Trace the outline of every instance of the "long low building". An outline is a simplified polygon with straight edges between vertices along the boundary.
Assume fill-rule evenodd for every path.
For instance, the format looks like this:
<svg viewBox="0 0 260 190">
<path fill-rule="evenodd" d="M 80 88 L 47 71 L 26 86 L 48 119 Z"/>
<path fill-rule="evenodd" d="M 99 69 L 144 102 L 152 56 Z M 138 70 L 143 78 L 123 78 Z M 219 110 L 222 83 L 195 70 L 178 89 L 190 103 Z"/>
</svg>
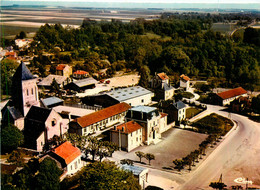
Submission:
<svg viewBox="0 0 260 190">
<path fill-rule="evenodd" d="M 148 104 L 152 103 L 152 97 L 154 97 L 154 93 L 140 86 L 136 86 L 132 87 L 115 89 L 109 92 L 104 93 L 102 94 L 106 94 L 118 101 L 127 103 L 132 106 L 145 105 L 150 105 Z"/>
<path fill-rule="evenodd" d="M 129 104 L 125 103 L 121 103 L 114 105 L 96 112 L 75 119 L 69 123 L 69 133 L 76 133 L 80 135 L 86 135 L 95 133 L 112 126 L 116 124 L 122 123 L 124 121 L 126 113 L 131 107 Z"/>
<path fill-rule="evenodd" d="M 244 97 L 247 96 L 247 91 L 241 87 L 239 87 L 234 89 L 233 89 L 219 93 L 217 93 L 218 100 L 219 104 L 225 106 L 225 105 L 229 105 L 230 103 L 231 102 L 236 99 L 242 96 Z"/>
</svg>

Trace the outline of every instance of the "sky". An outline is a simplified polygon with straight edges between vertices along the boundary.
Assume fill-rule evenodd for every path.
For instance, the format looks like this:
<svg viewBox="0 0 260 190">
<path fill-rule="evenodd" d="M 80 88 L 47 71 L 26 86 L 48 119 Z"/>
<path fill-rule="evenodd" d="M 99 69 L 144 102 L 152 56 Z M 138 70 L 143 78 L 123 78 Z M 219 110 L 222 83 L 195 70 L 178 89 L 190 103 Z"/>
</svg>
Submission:
<svg viewBox="0 0 260 190">
<path fill-rule="evenodd" d="M 126 2 L 143 3 L 228 3 L 226 4 L 233 3 L 240 4 L 240 3 L 244 4 L 253 3 L 260 3 L 260 0 L 25 0 L 28 1 L 47 1 L 60 2 L 64 1 L 73 2 Z M 22 0 L 15 0 L 18 1 L 24 1 Z M 7 1 L 12 1 L 10 0 L 4 0 Z"/>
</svg>

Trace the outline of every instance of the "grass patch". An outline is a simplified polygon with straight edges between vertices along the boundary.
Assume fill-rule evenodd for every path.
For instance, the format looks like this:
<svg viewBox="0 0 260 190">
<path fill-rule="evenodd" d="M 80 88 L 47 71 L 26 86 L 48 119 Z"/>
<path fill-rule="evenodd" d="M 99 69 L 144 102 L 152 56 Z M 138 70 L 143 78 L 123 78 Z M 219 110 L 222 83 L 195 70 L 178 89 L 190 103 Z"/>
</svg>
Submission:
<svg viewBox="0 0 260 190">
<path fill-rule="evenodd" d="M 212 28 L 216 33 L 216 31 L 224 33 L 228 32 L 233 31 L 236 27 L 235 23 L 229 23 L 227 24 L 223 23 L 213 23 Z"/>
<path fill-rule="evenodd" d="M 190 119 L 191 118 L 203 111 L 204 110 L 196 108 L 190 107 L 192 108 L 187 108 L 186 111 L 186 118 Z"/>
<path fill-rule="evenodd" d="M 161 39 L 165 41 L 171 40 L 172 38 L 168 36 L 165 36 L 163 37 L 159 35 L 152 33 L 145 33 L 147 34 L 141 36 L 146 37 L 147 37 L 151 40 L 152 39 Z"/>
<path fill-rule="evenodd" d="M 194 127 L 198 128 L 198 131 L 204 133 L 217 133 L 226 134 L 232 127 L 234 125 L 232 121 L 231 120 L 227 118 L 214 113 L 211 114 L 199 120 L 194 123 L 193 124 Z"/>
<path fill-rule="evenodd" d="M 181 92 L 183 93 L 179 93 L 181 94 L 183 98 L 187 98 L 190 99 L 194 98 L 194 95 L 192 93 L 188 92 Z"/>
</svg>

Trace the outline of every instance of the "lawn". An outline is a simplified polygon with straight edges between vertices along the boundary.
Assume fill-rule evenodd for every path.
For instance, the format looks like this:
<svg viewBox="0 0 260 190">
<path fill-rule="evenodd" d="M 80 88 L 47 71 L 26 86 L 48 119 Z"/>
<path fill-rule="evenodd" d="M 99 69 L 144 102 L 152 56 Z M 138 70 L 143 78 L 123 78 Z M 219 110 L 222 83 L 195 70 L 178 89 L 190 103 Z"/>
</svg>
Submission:
<svg viewBox="0 0 260 190">
<path fill-rule="evenodd" d="M 235 27 L 235 23 L 226 24 L 224 23 L 215 23 L 212 25 L 212 29 L 215 31 L 221 32 L 224 33 L 229 32 L 234 30 L 236 26 Z"/>
<path fill-rule="evenodd" d="M 202 109 L 195 108 L 193 107 L 189 107 L 191 108 L 187 108 L 186 111 L 186 118 L 190 119 L 191 118 L 203 111 Z"/>
<path fill-rule="evenodd" d="M 182 92 L 181 94 L 183 98 L 191 99 L 195 97 L 194 96 L 192 93 L 188 92 Z"/>
<path fill-rule="evenodd" d="M 152 33 L 147 33 L 144 35 L 141 36 L 145 36 L 149 38 L 150 39 L 163 39 L 164 41 L 171 40 L 171 37 L 167 36 L 163 37 L 159 35 Z"/>
<path fill-rule="evenodd" d="M 221 133 L 225 134 L 226 133 L 231 129 L 234 124 L 233 123 L 230 119 L 227 118 L 214 113 L 210 114 L 197 121 L 192 124 L 194 127 L 198 128 L 198 131 L 204 133 Z"/>
</svg>

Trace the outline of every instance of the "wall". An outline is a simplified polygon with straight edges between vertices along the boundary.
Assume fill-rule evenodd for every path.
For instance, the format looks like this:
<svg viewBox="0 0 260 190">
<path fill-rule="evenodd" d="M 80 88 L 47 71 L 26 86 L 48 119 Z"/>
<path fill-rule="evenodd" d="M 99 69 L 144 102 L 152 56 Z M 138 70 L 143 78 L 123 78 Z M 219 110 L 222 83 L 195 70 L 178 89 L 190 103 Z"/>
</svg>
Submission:
<svg viewBox="0 0 260 190">
<path fill-rule="evenodd" d="M 162 133 L 170 129 L 171 127 L 171 125 L 168 126 L 167 123 L 167 116 L 160 118 L 159 123 L 160 121 L 160 133 Z"/>
<path fill-rule="evenodd" d="M 25 117 L 29 110 L 32 105 L 39 106 L 40 106 L 38 95 L 38 88 L 36 84 L 36 79 L 30 79 L 32 80 L 28 80 L 22 81 L 22 90 L 23 90 L 22 94 L 23 98 L 23 103 L 24 115 Z"/>
<path fill-rule="evenodd" d="M 129 99 L 125 101 L 123 101 L 127 103 L 131 106 L 146 105 L 147 105 L 151 103 L 152 101 L 152 97 L 155 95 L 152 93 L 151 93 L 141 96 L 130 99 Z"/>
<path fill-rule="evenodd" d="M 142 129 L 143 128 L 139 129 L 138 130 L 133 132 L 129 134 L 128 135 L 128 152 L 136 148 L 141 145 L 142 141 Z"/>
<path fill-rule="evenodd" d="M 36 150 L 40 152 L 43 150 L 43 145 L 44 147 L 45 141 L 44 133 L 43 131 L 36 141 Z"/>
<path fill-rule="evenodd" d="M 75 173 L 80 170 L 83 166 L 83 162 L 81 160 L 81 155 L 79 156 L 70 163 L 67 165 L 67 175 L 70 175 Z"/>
<path fill-rule="evenodd" d="M 180 87 L 185 88 L 187 90 L 188 90 L 190 85 L 189 86 L 190 82 L 191 81 L 180 80 Z"/>
</svg>

